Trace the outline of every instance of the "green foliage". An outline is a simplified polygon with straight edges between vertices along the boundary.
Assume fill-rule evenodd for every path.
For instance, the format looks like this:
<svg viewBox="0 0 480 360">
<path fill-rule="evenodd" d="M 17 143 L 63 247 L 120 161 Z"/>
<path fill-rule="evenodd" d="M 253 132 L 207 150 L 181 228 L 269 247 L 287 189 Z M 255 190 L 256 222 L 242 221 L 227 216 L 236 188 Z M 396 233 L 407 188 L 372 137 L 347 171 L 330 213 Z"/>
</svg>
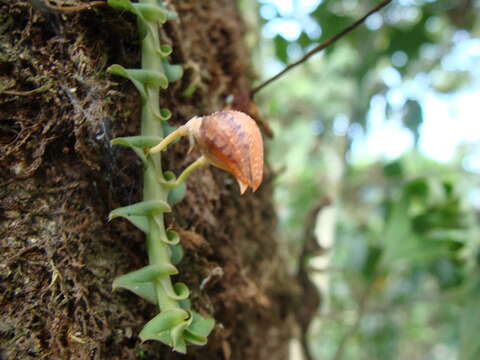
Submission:
<svg viewBox="0 0 480 360">
<path fill-rule="evenodd" d="M 480 329 L 480 282 L 478 275 L 476 278 L 472 278 L 470 288 L 466 294 L 464 308 L 461 319 L 461 339 L 459 360 L 471 360 L 480 358 L 480 343 L 478 340 L 478 336 Z"/>
<path fill-rule="evenodd" d="M 322 31 L 320 39 L 317 39 L 321 42 L 326 40 L 330 38 L 342 30 L 347 26 L 351 24 L 355 20 L 351 17 L 336 12 L 333 8 L 335 5 L 333 1 L 322 1 L 319 5 L 311 14 L 311 15 L 317 22 L 320 26 Z M 332 51 L 332 49 L 327 49 L 327 51 Z"/>
<path fill-rule="evenodd" d="M 370 155 L 358 156 L 364 148 L 365 133 L 369 131 L 369 113 L 384 106 L 384 122 L 394 121 L 410 132 L 416 145 L 420 144 L 426 112 L 420 92 L 435 91 L 456 92 L 472 81 L 476 68 L 463 69 L 447 68 L 447 56 L 455 45 L 454 35 L 475 38 L 479 31 L 478 12 L 472 2 L 434 1 L 394 2 L 322 53 L 270 85 L 256 95 L 275 133 L 269 154 L 276 176 L 275 197 L 279 215 L 279 234 L 287 241 L 293 255 L 301 251 L 305 215 L 325 198 L 333 202 L 320 216 L 316 230 L 326 254 L 309 262 L 323 270 L 310 278 L 319 282 L 324 305 L 316 326 L 312 326 L 309 336 L 315 358 L 335 359 L 339 344 L 346 344 L 342 359 L 403 359 L 414 358 L 442 360 L 448 358 L 477 359 L 479 348 L 476 338 L 480 322 L 474 307 L 480 302 L 475 287 L 477 275 L 478 227 L 473 209 L 468 207 L 470 190 L 478 188 L 478 174 L 467 173 L 462 166 L 462 152 L 449 164 L 439 163 L 423 157 L 421 145 L 398 158 L 381 161 Z M 322 0 L 307 13 L 298 6 L 287 14 L 284 8 L 266 18 L 266 26 L 275 25 L 279 30 L 261 44 L 263 49 L 270 44 L 270 55 L 282 65 L 292 62 L 357 19 L 379 2 Z M 277 23 L 281 21 L 297 21 L 299 37 L 295 39 Z M 333 243 L 322 243 L 330 234 L 334 239 Z M 393 139 L 387 136 L 384 140 L 386 149 Z M 421 91 L 412 92 L 414 86 L 421 86 Z M 363 310 L 362 301 L 366 295 L 367 301 Z M 374 110 L 373 102 L 382 103 Z M 339 131 L 341 121 L 347 124 Z M 266 61 L 267 68 L 274 61 Z"/>
<path fill-rule="evenodd" d="M 419 138 L 420 137 L 419 128 L 423 122 L 423 116 L 421 107 L 418 101 L 411 100 L 407 100 L 405 104 L 405 112 L 406 110 L 405 116 L 403 120 L 404 126 L 408 129 L 413 133 L 414 137 L 415 144 L 418 144 Z"/>
<path fill-rule="evenodd" d="M 281 36 L 280 35 L 276 35 L 274 39 L 275 50 L 275 54 L 278 59 L 285 64 L 289 63 L 288 62 L 288 54 L 287 50 L 289 44 L 287 40 Z"/>
</svg>

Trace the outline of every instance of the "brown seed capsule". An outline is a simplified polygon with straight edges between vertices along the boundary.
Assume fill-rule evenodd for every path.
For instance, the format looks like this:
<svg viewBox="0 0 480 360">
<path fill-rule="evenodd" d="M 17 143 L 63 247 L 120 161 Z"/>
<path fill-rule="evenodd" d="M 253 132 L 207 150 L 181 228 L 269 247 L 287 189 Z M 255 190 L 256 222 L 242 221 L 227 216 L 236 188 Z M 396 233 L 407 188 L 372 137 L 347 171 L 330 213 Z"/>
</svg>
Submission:
<svg viewBox="0 0 480 360">
<path fill-rule="evenodd" d="M 233 174 L 239 184 L 242 195 L 249 186 L 255 191 L 262 182 L 263 172 L 263 140 L 259 129 L 255 121 L 247 115 L 238 111 L 221 111 L 202 118 L 193 118 L 185 125 L 198 143 L 201 151 L 211 164 L 227 171 Z"/>
</svg>

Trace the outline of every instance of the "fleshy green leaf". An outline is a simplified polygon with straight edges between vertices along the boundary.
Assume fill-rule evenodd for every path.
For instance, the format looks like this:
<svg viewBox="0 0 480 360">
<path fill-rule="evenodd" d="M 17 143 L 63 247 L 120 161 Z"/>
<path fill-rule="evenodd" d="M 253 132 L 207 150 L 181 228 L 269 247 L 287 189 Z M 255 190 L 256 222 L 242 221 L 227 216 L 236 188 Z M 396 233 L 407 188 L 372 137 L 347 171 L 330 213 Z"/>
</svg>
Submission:
<svg viewBox="0 0 480 360">
<path fill-rule="evenodd" d="M 161 120 L 162 121 L 168 120 L 171 116 L 171 112 L 167 109 L 160 109 L 160 111 L 157 111 L 157 109 L 153 109 L 152 107 L 152 110 L 157 119 Z"/>
<path fill-rule="evenodd" d="M 181 323 L 187 321 L 190 316 L 188 312 L 184 310 L 180 309 L 170 309 L 162 312 L 149 321 L 144 327 L 140 333 L 140 337 L 142 342 L 150 339 L 155 339 L 156 335 L 165 331 L 170 330 Z"/>
<path fill-rule="evenodd" d="M 130 1 L 131 0 L 108 0 L 107 2 L 109 6 L 118 10 L 122 10 L 127 11 L 134 13 L 135 11 L 133 5 Z"/>
<path fill-rule="evenodd" d="M 128 79 L 132 82 L 139 92 L 144 102 L 147 97 L 147 93 L 145 87 L 141 82 L 130 76 L 127 70 L 121 66 L 116 64 L 114 64 L 107 69 L 107 73 L 108 72 L 115 75 L 121 76 Z"/>
<path fill-rule="evenodd" d="M 173 82 L 179 80 L 183 75 L 183 67 L 180 65 L 174 65 L 170 64 L 167 60 L 162 61 L 165 73 L 169 82 Z"/>
<path fill-rule="evenodd" d="M 158 54 L 162 57 L 166 57 L 170 55 L 171 54 L 173 50 L 171 46 L 166 44 L 162 45 L 161 45 L 159 49 L 157 49 Z"/>
<path fill-rule="evenodd" d="M 191 308 L 191 302 L 189 298 L 182 300 L 178 300 L 180 307 L 185 310 L 190 310 Z"/>
<path fill-rule="evenodd" d="M 209 317 L 204 317 L 198 313 L 194 311 L 191 311 L 192 321 L 189 327 L 188 328 L 189 331 L 199 334 L 204 334 L 205 336 L 209 334 L 213 329 L 215 325 L 215 321 L 213 318 Z"/>
<path fill-rule="evenodd" d="M 187 184 L 183 183 L 178 186 L 174 188 L 169 192 L 168 197 L 168 203 L 173 206 L 174 205 L 182 201 L 184 198 L 186 194 L 186 185 Z"/>
<path fill-rule="evenodd" d="M 161 142 L 162 138 L 157 136 L 133 136 L 129 137 L 121 137 L 113 139 L 111 142 L 112 145 L 120 145 L 130 147 L 137 147 L 141 148 L 152 147 L 156 145 Z"/>
<path fill-rule="evenodd" d="M 107 72 L 129 79 L 135 86 L 140 93 L 142 97 L 142 99 L 146 99 L 147 97 L 146 87 L 149 86 L 157 88 L 161 88 L 166 89 L 168 86 L 168 80 L 166 76 L 162 73 L 157 71 L 150 70 L 136 69 L 125 69 L 122 65 L 114 64 L 107 69 Z"/>
<path fill-rule="evenodd" d="M 134 225 L 145 233 L 148 234 L 149 230 L 149 222 L 147 217 L 145 216 L 137 216 L 133 215 L 135 216 L 124 216 L 124 218 L 125 218 L 131 222 Z"/>
<path fill-rule="evenodd" d="M 132 3 L 128 0 L 108 0 L 108 5 L 116 9 L 130 12 L 137 15 L 145 21 L 154 21 L 163 24 L 168 20 L 173 18 L 177 18 L 176 13 L 169 10 L 164 7 L 151 4 L 136 3 Z"/>
<path fill-rule="evenodd" d="M 181 323 L 176 326 L 171 330 L 172 346 L 175 350 L 182 353 L 186 353 L 186 343 L 183 337 L 183 333 L 185 328 L 190 324 L 186 321 Z"/>
<path fill-rule="evenodd" d="M 113 288 L 122 287 L 133 283 L 144 282 L 151 282 L 160 278 L 179 273 L 178 270 L 171 264 L 155 264 L 153 265 L 149 265 L 142 268 L 123 275 L 116 278 L 113 283 Z"/>
<path fill-rule="evenodd" d="M 195 333 L 193 333 L 187 329 L 186 329 L 183 334 L 184 337 L 186 341 L 192 344 L 201 346 L 206 344 L 207 342 L 207 338 L 206 336 L 202 336 Z"/>
<path fill-rule="evenodd" d="M 133 6 L 137 15 L 141 14 L 145 20 L 149 21 L 153 21 L 157 22 L 161 24 L 165 23 L 167 20 L 167 14 L 165 9 L 156 5 L 139 3 L 135 3 Z"/>
<path fill-rule="evenodd" d="M 191 311 L 192 320 L 190 325 L 188 327 L 184 332 L 184 338 L 189 342 L 196 345 L 202 345 L 206 344 L 208 336 L 215 326 L 215 322 L 213 318 L 207 317 L 209 318 L 204 317 L 197 313 L 193 311 Z"/>
<path fill-rule="evenodd" d="M 176 232 L 172 231 L 166 231 L 166 238 L 162 237 L 162 241 L 170 245 L 175 245 L 179 243 L 180 239 L 179 235 Z"/>
<path fill-rule="evenodd" d="M 162 174 L 164 175 L 164 179 L 163 183 L 167 185 L 171 184 L 172 186 L 176 181 L 176 175 L 171 171 L 166 171 Z"/>
<path fill-rule="evenodd" d="M 173 265 L 175 265 L 179 264 L 182 259 L 184 255 L 183 247 L 182 247 L 180 243 L 178 243 L 170 246 L 171 252 L 170 260 Z"/>
<path fill-rule="evenodd" d="M 152 304 L 157 304 L 157 298 L 155 286 L 153 282 L 146 282 L 144 283 L 139 283 L 133 284 L 130 286 L 119 286 L 116 288 L 122 288 L 130 291 Z"/>
<path fill-rule="evenodd" d="M 168 297 L 173 298 L 171 299 L 181 300 L 185 299 L 189 297 L 190 292 L 188 288 L 185 284 L 180 282 L 176 283 L 173 287 L 170 281 L 161 281 L 162 287 Z"/>
<path fill-rule="evenodd" d="M 189 313 L 187 311 L 180 309 L 170 309 L 159 314 L 147 323 L 142 330 L 139 335 L 142 342 L 149 340 L 155 340 L 160 341 L 168 345 L 173 347 L 176 351 L 184 353 L 186 352 L 186 345 L 182 335 L 183 330 L 191 321 Z"/>
<path fill-rule="evenodd" d="M 119 217 L 143 216 L 147 216 L 171 211 L 171 207 L 166 202 L 159 200 L 147 200 L 149 201 L 144 201 L 134 204 L 116 209 L 111 212 L 109 216 L 109 220 Z"/>
<path fill-rule="evenodd" d="M 134 151 L 145 164 L 147 161 L 147 156 L 145 155 L 144 148 L 151 147 L 156 145 L 163 139 L 157 136 L 133 136 L 131 137 L 122 137 L 116 138 L 111 141 L 111 145 L 119 145 L 129 147 Z"/>
<path fill-rule="evenodd" d="M 122 288 L 129 290 L 148 301 L 155 304 L 157 303 L 157 298 L 154 283 L 155 280 L 172 275 L 177 274 L 178 270 L 171 264 L 156 264 L 154 265 L 150 265 L 138 270 L 129 273 L 116 278 L 113 283 L 113 289 Z"/>
</svg>

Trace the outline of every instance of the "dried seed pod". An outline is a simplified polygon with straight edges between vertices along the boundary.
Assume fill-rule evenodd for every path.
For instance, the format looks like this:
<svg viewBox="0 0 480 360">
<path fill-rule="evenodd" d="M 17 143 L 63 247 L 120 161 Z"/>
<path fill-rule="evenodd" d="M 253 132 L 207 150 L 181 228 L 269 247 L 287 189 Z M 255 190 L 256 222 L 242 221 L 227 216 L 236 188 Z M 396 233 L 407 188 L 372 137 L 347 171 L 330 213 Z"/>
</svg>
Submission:
<svg viewBox="0 0 480 360">
<path fill-rule="evenodd" d="M 212 165 L 225 170 L 233 174 L 239 183 L 242 195 L 249 186 L 255 191 L 262 182 L 263 172 L 263 140 L 259 129 L 255 121 L 250 117 L 244 113 L 237 111 L 220 111 L 205 117 L 197 117 L 192 119 L 185 125 L 188 129 L 188 133 L 193 135 L 199 146 L 202 153 Z"/>
</svg>

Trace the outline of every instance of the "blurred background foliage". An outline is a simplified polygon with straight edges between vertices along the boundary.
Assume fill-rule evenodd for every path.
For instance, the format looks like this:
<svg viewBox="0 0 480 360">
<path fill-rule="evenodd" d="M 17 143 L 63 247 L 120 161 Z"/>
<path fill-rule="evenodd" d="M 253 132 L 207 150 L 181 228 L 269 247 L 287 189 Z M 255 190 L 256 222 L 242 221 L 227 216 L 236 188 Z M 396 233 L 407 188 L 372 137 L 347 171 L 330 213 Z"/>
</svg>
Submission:
<svg viewBox="0 0 480 360">
<path fill-rule="evenodd" d="M 476 102 L 480 101 L 480 0 L 397 0 L 333 45 L 258 93 L 256 100 L 276 134 L 266 147 L 275 173 L 276 201 L 280 222 L 279 234 L 287 242 L 292 272 L 304 266 L 321 293 L 321 305 L 312 321 L 308 335 L 311 359 L 480 359 L 480 235 L 479 227 L 480 211 L 480 126 Z M 250 30 L 247 35 L 259 78 L 266 79 L 360 17 L 379 2 L 369 0 L 243 0 L 241 4 Z M 319 209 L 315 231 L 321 250 L 298 263 L 303 248 L 305 218 L 315 208 Z M 302 358 L 294 349 L 292 358 Z"/>
</svg>

